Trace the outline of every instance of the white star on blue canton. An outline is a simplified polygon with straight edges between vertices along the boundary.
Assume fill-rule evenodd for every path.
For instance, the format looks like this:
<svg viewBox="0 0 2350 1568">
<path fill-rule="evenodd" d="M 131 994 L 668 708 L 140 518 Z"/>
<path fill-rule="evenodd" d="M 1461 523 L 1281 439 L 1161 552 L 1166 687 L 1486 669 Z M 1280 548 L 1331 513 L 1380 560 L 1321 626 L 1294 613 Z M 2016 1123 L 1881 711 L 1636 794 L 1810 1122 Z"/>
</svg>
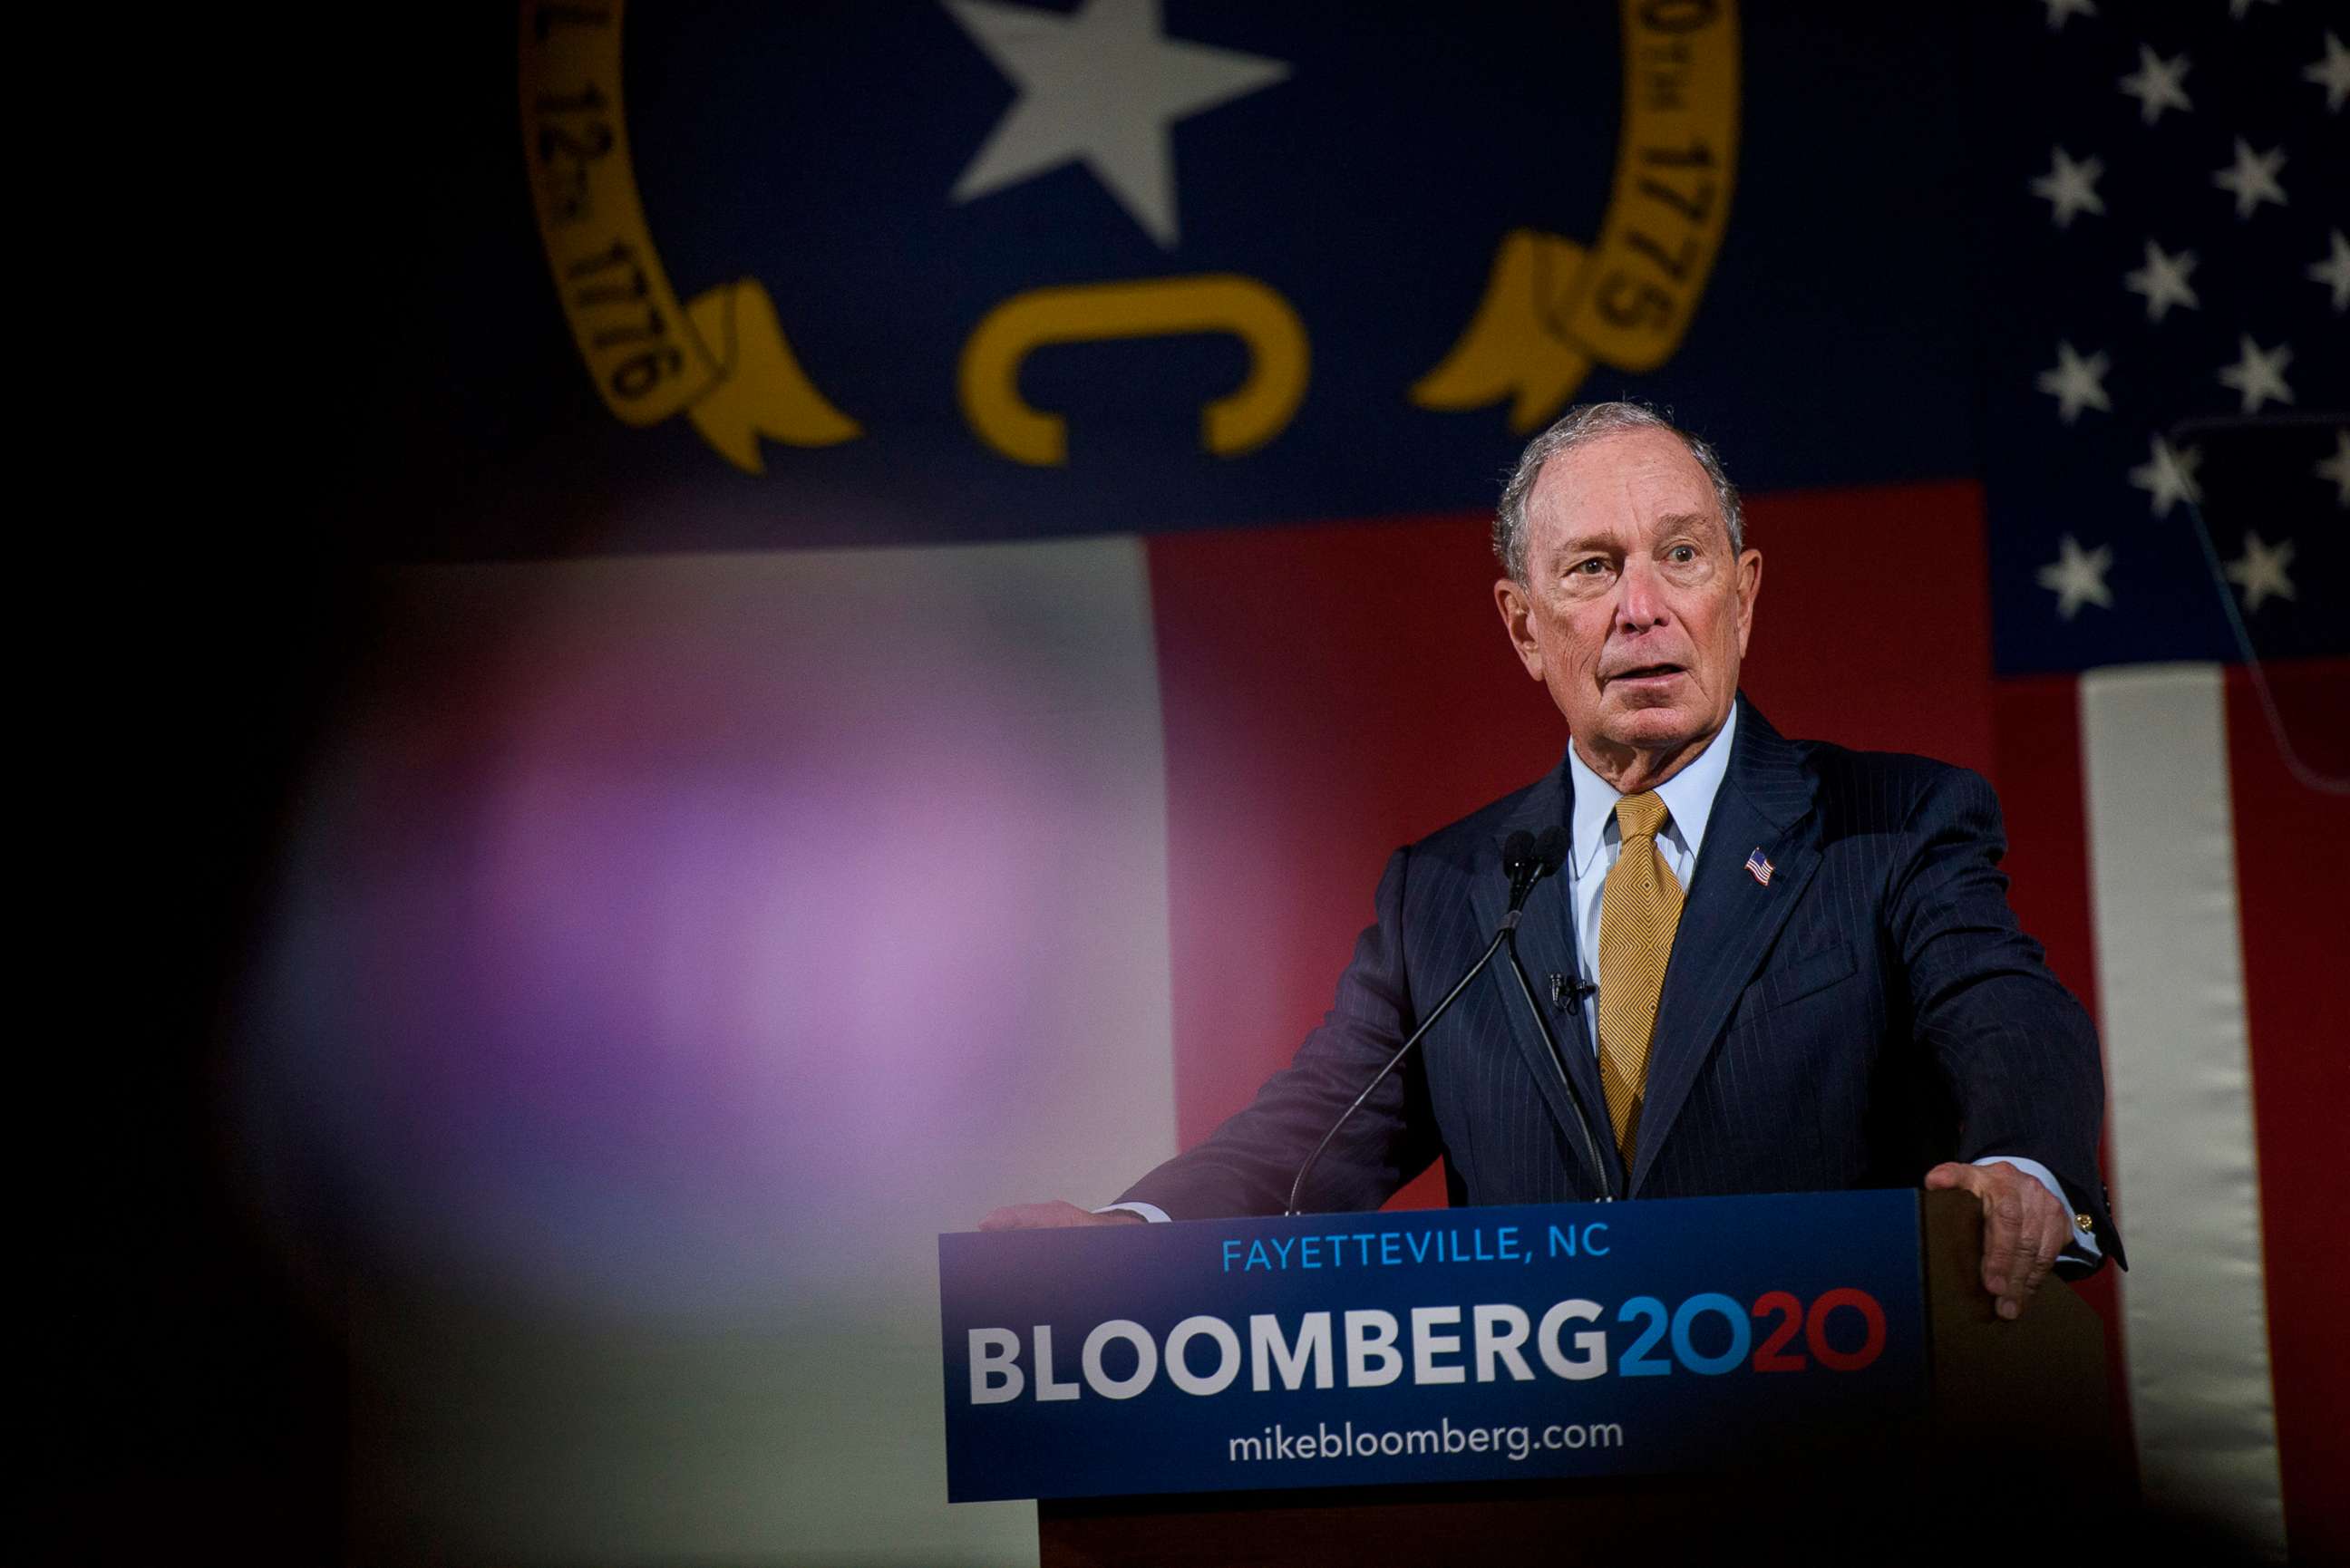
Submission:
<svg viewBox="0 0 2350 1568">
<path fill-rule="evenodd" d="M 2344 233 L 2337 229 L 2330 233 L 2330 254 L 2327 258 L 2310 265 L 2304 272 L 2305 276 L 2328 287 L 2331 295 L 2332 308 L 2338 313 L 2350 306 L 2350 241 L 2346 241 Z"/>
<path fill-rule="evenodd" d="M 2192 105 L 2183 88 L 2183 78 L 2190 67 L 2189 57 L 2183 53 L 2174 60 L 2165 61 L 2147 46 L 2139 45 L 2139 70 L 2118 79 L 2121 91 L 2139 101 L 2143 123 L 2153 125 L 2168 108 L 2191 112 Z"/>
<path fill-rule="evenodd" d="M 1179 236 L 1170 129 L 1174 122 L 1281 81 L 1290 73 L 1283 61 L 1167 38 L 1161 29 L 1158 0 L 1092 0 L 1073 16 L 990 0 L 943 0 L 956 19 L 1021 91 L 952 189 L 956 201 L 968 202 L 1073 161 L 1081 161 L 1161 247 L 1173 248 Z"/>
<path fill-rule="evenodd" d="M 2314 472 L 2320 479 L 2331 481 L 2336 487 L 2338 508 L 2350 510 L 2350 426 L 2337 429 L 2337 448 L 2334 456 L 2314 465 Z"/>
<path fill-rule="evenodd" d="M 2302 71 L 2303 78 L 2322 88 L 2325 94 L 2329 112 L 2338 112 L 2346 99 L 2350 99 L 2350 51 L 2333 32 L 2324 34 L 2324 57 Z"/>
<path fill-rule="evenodd" d="M 2052 219 L 2059 228 L 2066 228 L 2080 211 L 2102 215 L 2106 206 L 2094 187 L 2104 171 L 2103 161 L 2094 156 L 2075 162 L 2061 146 L 2053 148 L 2051 171 L 2030 182 L 2033 192 L 2052 202 Z"/>
<path fill-rule="evenodd" d="M 2150 238 L 2145 244 L 2145 265 L 2125 275 L 2125 287 L 2146 298 L 2147 319 L 2159 323 L 2173 306 L 2199 310 L 2199 300 L 2189 280 L 2199 261 L 2193 251 L 2184 251 L 2174 255 L 2164 253 Z"/>
<path fill-rule="evenodd" d="M 2104 578 L 2113 561 L 2110 546 L 2101 545 L 2085 553 L 2073 535 L 2066 534 L 2060 540 L 2060 559 L 2039 568 L 2034 578 L 2039 586 L 2058 595 L 2056 611 L 2064 620 L 2072 621 L 2084 603 L 2111 609 L 2114 598 Z"/>
<path fill-rule="evenodd" d="M 2241 413 L 2256 414 L 2265 402 L 2275 401 L 2289 405 L 2296 400 L 2282 374 L 2293 358 L 2290 346 L 2282 343 L 2273 349 L 2262 350 L 2249 335 L 2241 335 L 2239 360 L 2219 371 L 2219 380 L 2241 393 Z"/>
<path fill-rule="evenodd" d="M 2257 531 L 2247 533 L 2244 555 L 2224 566 L 2226 576 L 2240 587 L 2247 613 L 2255 613 L 2270 597 L 2290 601 L 2295 598 L 2294 587 L 2287 573 L 2296 550 L 2293 541 L 2286 538 L 2274 546 L 2266 545 Z"/>
<path fill-rule="evenodd" d="M 2201 459 L 2200 449 L 2190 445 L 2181 450 L 2173 448 L 2161 436 L 2150 437 L 2150 461 L 2128 471 L 2131 486 L 2148 491 L 2153 515 L 2166 518 L 2172 506 L 2181 500 L 2199 504 L 2200 494 L 2195 473 Z"/>
<path fill-rule="evenodd" d="M 2283 206 L 2289 202 L 2277 176 L 2287 158 L 2281 147 L 2258 154 L 2243 138 L 2236 137 L 2233 165 L 2213 173 L 2212 183 L 2233 193 L 2238 218 L 2249 218 L 2263 202 Z"/>
<path fill-rule="evenodd" d="M 2060 420 L 2068 424 L 2075 422 L 2084 406 L 2109 412 L 2112 406 L 2102 381 L 2112 367 L 2109 356 L 2099 350 L 2085 358 L 2077 354 L 2068 340 L 2057 345 L 2058 364 L 2054 369 L 2042 372 L 2035 382 L 2039 389 L 2058 399 Z"/>
</svg>

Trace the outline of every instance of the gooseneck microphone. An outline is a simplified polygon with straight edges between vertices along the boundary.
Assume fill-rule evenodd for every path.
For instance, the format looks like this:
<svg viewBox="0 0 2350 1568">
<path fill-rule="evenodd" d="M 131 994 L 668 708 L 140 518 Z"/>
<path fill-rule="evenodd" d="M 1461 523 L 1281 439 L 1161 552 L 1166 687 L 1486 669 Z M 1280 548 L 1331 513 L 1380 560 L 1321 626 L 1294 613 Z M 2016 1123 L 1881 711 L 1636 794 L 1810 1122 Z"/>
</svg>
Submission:
<svg viewBox="0 0 2350 1568">
<path fill-rule="evenodd" d="M 1499 934 L 1508 950 L 1508 961 L 1519 991 L 1561 1076 L 1583 1147 L 1586 1165 L 1596 1177 L 1603 1202 L 1615 1200 L 1611 1168 L 1599 1155 L 1580 1095 L 1565 1064 L 1565 1059 L 1543 1008 L 1537 1002 L 1517 950 L 1515 939 L 1515 907 Z M 1564 863 L 1569 847 L 1566 833 L 1554 826 L 1526 847 L 1538 865 L 1525 875 L 1528 890 L 1541 876 L 1555 874 Z M 1559 1000 L 1563 992 L 1571 993 L 1575 1002 L 1596 988 L 1578 977 L 1571 987 L 1563 983 L 1564 976 L 1552 976 L 1554 1001 Z M 1516 845 L 1515 835 L 1505 849 L 1505 868 L 1509 863 L 1509 848 Z M 1512 871 L 1514 889 L 1519 873 Z"/>
<path fill-rule="evenodd" d="M 1340 1116 L 1297 1171 L 1284 1213 L 1299 1215 L 1302 1193 L 1312 1169 L 1339 1131 L 1504 946 L 1508 945 L 1522 991 L 1527 983 L 1515 954 L 1514 935 L 1524 903 L 1542 877 L 1555 873 L 1566 857 L 1566 836 L 1556 826 L 1547 829 L 1539 840 L 1524 830 L 1513 832 L 1503 845 L 1503 865 L 1510 879 L 1510 899 L 1506 911 L 1487 948 Z M 1600 1178 L 1603 1191 L 1612 1199 L 1608 1178 L 1592 1147 L 1589 1129 L 1570 1078 L 1567 1087 L 1586 1149 Z M 1536 1008 L 1537 1025 L 1565 1075 L 1556 1043 Z"/>
</svg>

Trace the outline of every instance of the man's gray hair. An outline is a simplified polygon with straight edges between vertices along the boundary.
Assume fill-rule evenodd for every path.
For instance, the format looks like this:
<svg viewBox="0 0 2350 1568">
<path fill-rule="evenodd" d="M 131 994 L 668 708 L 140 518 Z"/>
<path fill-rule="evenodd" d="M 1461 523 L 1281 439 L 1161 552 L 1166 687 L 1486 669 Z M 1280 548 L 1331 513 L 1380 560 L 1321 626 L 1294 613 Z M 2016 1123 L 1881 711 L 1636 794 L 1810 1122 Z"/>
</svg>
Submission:
<svg viewBox="0 0 2350 1568">
<path fill-rule="evenodd" d="M 1711 483 L 1734 555 L 1744 550 L 1742 512 L 1739 495 L 1711 446 L 1640 403 L 1620 400 L 1575 405 L 1527 445 L 1503 491 L 1492 529 L 1492 551 L 1510 578 L 1523 586 L 1527 583 L 1527 504 L 1542 471 L 1550 459 L 1574 448 L 1628 430 L 1657 429 L 1669 432 L 1683 443 Z"/>
</svg>

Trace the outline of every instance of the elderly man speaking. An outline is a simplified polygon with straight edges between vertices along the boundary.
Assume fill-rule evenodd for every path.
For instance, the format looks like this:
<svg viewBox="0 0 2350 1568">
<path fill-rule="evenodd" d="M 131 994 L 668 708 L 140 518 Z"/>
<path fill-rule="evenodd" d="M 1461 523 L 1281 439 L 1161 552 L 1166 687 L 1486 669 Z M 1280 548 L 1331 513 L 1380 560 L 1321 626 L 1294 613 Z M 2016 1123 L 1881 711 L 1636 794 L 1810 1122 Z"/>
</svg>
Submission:
<svg viewBox="0 0 2350 1568">
<path fill-rule="evenodd" d="M 983 1230 L 1280 1212 L 1301 1168 L 1367 1085 L 1378 1085 L 1322 1152 L 1305 1194 L 1314 1209 L 1372 1209 L 1440 1154 L 1452 1203 L 1497 1204 L 1922 1185 L 1970 1190 L 1986 1214 L 1983 1285 L 2013 1318 L 2060 1258 L 2083 1268 L 2122 1254 L 2095 1159 L 2103 1090 L 2095 1029 L 2008 908 L 1999 805 L 1980 775 L 1926 759 L 1782 738 L 1737 688 L 1762 579 L 1762 553 L 1747 546 L 1738 495 L 1710 446 L 1636 403 L 1578 406 L 1530 443 L 1503 495 L 1493 529 L 1498 612 L 1518 657 L 1565 719 L 1570 745 L 1558 770 L 1394 855 L 1327 1019 L 1249 1106 L 1097 1213 L 1066 1203 L 1022 1204 L 990 1213 Z M 1532 970 L 1549 974 L 1547 1032 L 1511 985 L 1471 986 L 1394 1073 L 1379 1074 L 1491 940 L 1513 890 L 1503 859 L 1513 835 L 1564 830 L 1564 862 L 1525 903 L 1518 943 Z"/>
</svg>

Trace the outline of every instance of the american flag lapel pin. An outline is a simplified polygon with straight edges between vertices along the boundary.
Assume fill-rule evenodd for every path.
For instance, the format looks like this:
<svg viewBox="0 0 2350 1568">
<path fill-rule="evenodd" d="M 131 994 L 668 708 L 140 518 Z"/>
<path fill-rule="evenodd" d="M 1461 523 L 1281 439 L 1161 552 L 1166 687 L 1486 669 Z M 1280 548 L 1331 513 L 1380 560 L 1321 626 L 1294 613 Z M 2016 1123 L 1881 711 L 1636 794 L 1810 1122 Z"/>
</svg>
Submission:
<svg viewBox="0 0 2350 1568">
<path fill-rule="evenodd" d="M 1765 857 L 1761 847 L 1757 846 L 1752 851 L 1745 863 L 1745 868 L 1754 878 L 1758 884 L 1767 888 L 1774 869 L 1773 863 Z"/>
</svg>

